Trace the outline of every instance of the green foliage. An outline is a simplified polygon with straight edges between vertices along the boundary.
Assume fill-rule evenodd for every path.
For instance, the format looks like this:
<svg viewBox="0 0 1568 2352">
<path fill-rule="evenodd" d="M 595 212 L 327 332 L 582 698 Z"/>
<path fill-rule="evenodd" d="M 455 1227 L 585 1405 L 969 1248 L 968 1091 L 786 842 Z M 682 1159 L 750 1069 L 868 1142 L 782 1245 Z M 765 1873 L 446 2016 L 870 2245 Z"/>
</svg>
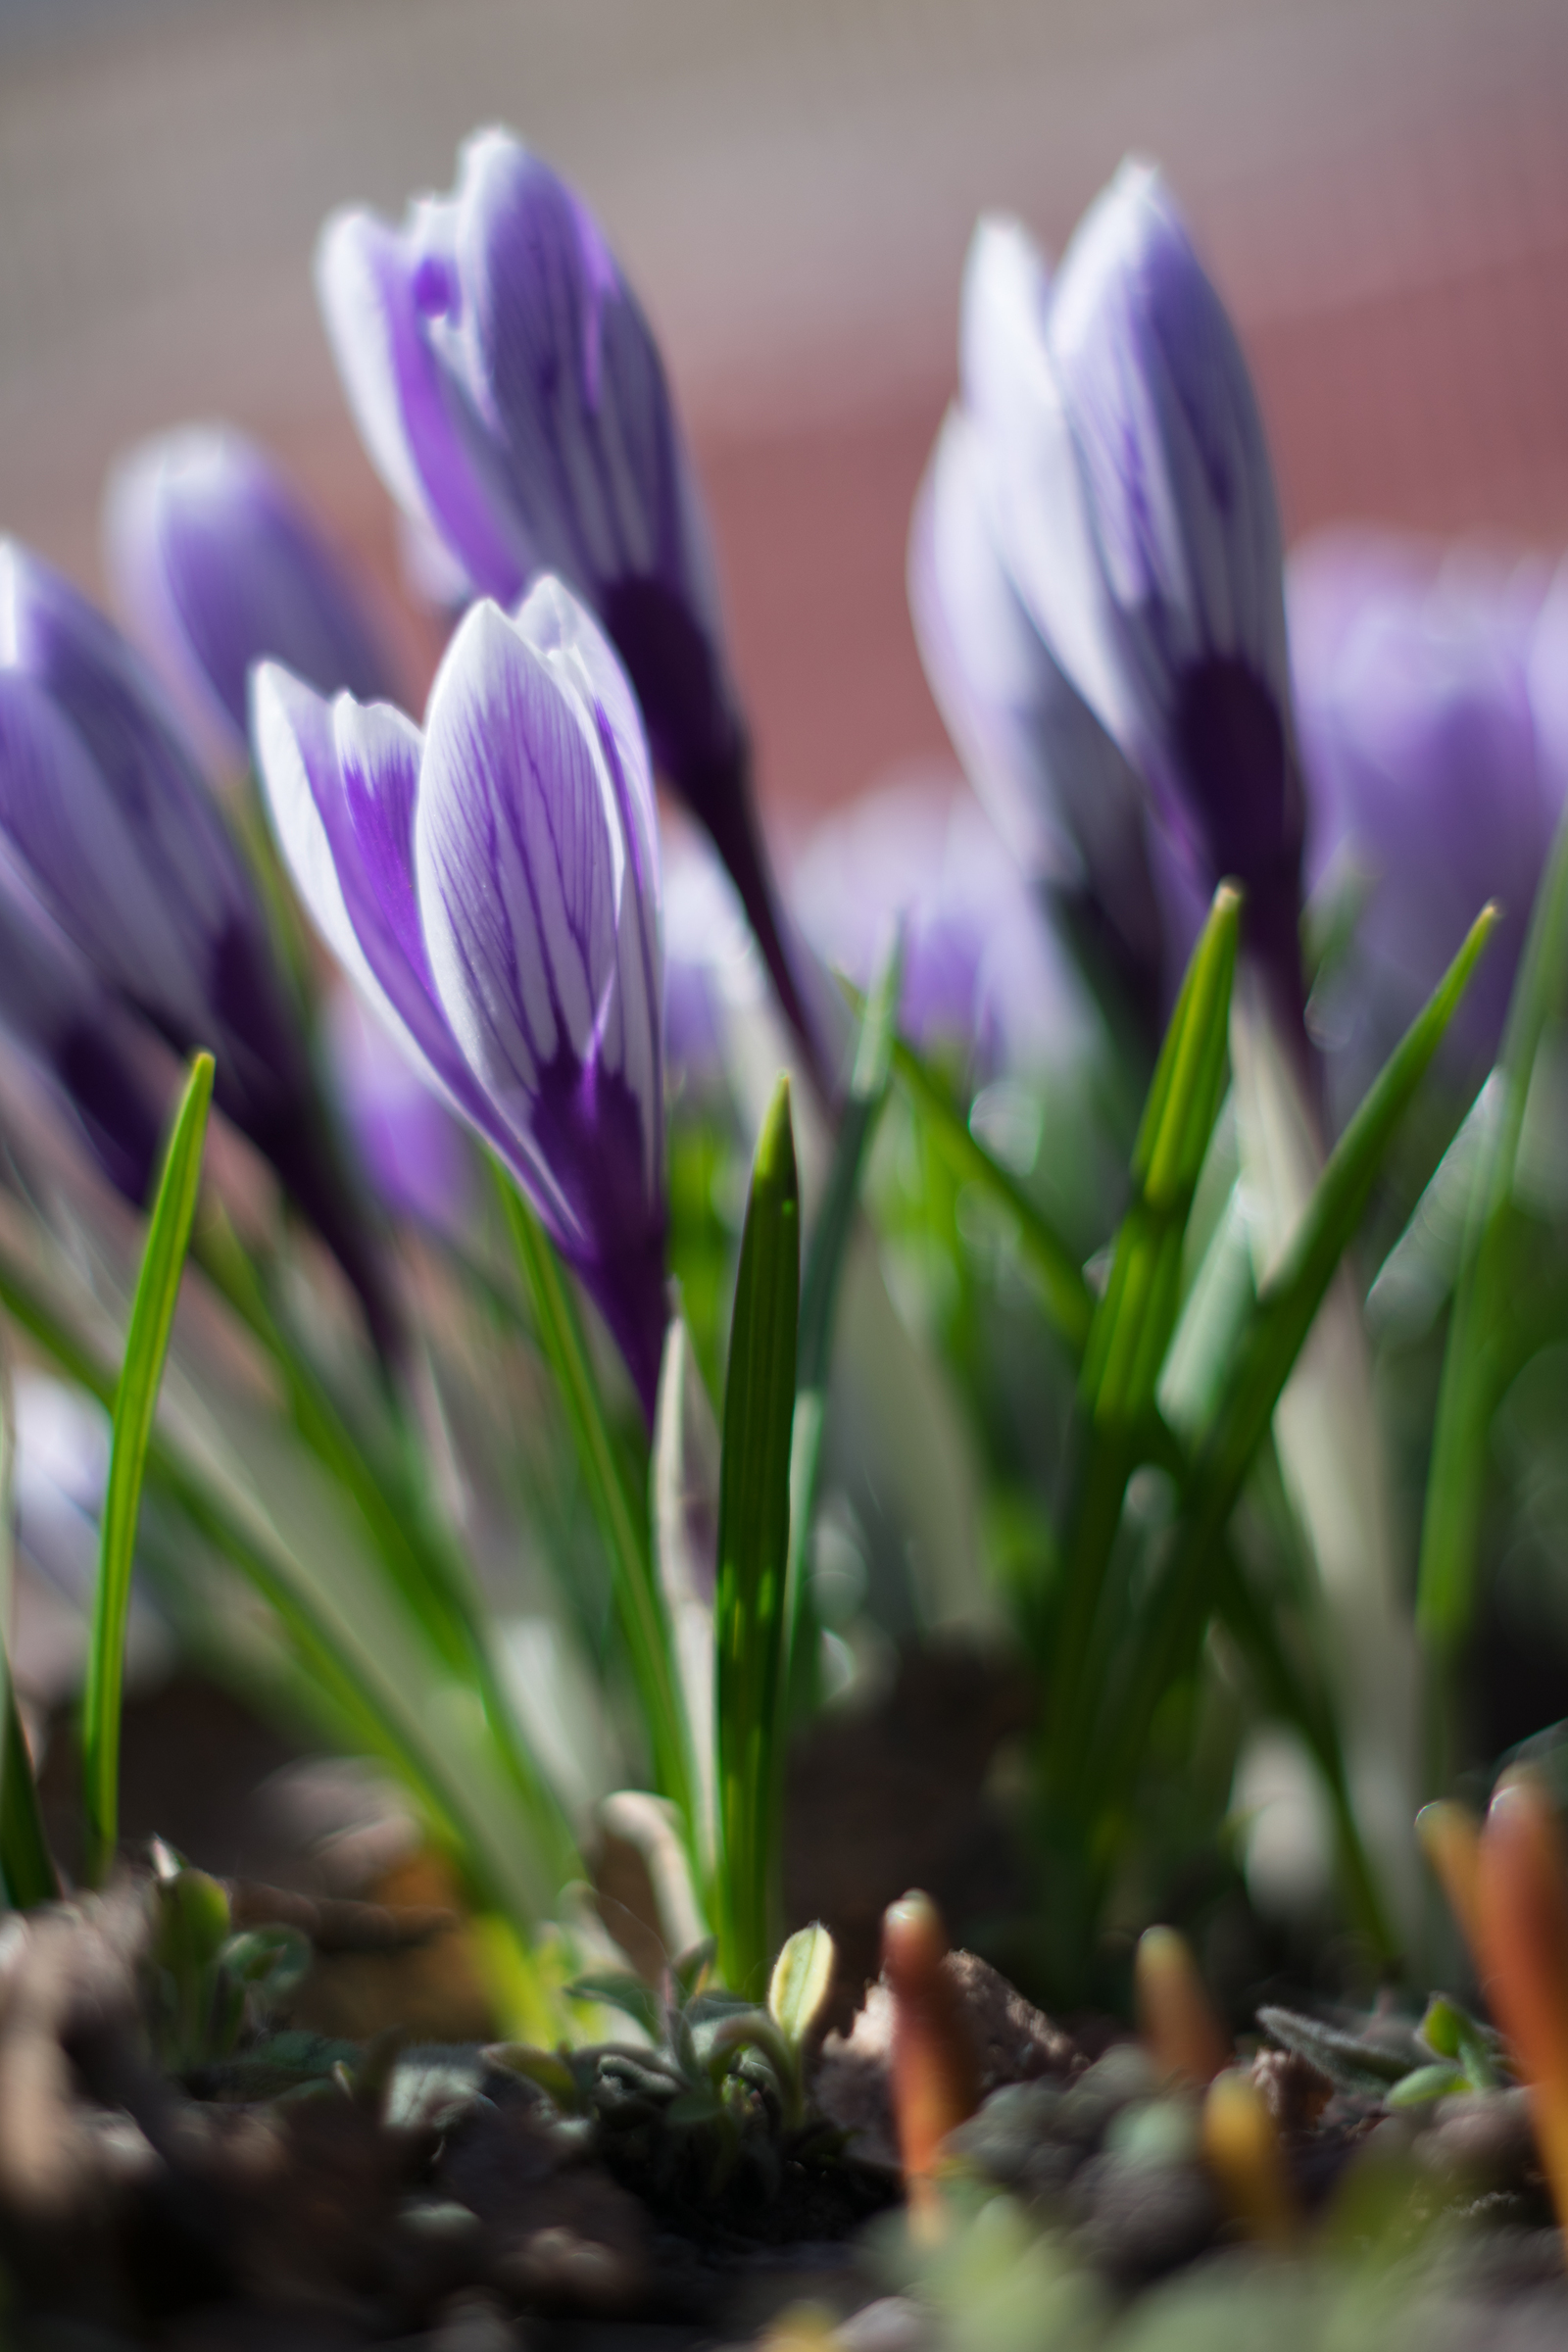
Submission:
<svg viewBox="0 0 1568 2352">
<path fill-rule="evenodd" d="M 776 1967 L 795 1995 L 781 2018 L 777 2002 L 762 2008 L 723 1988 L 713 1979 L 715 1945 L 709 1939 L 671 1964 L 659 1988 L 625 1972 L 593 1972 L 568 1988 L 573 1996 L 618 2011 L 639 2034 L 638 2046 L 601 2044 L 550 2052 L 520 2044 L 499 2045 L 488 2057 L 535 2084 L 561 2117 L 590 2123 L 602 2138 L 653 2138 L 662 2174 L 695 2168 L 712 2198 L 742 2167 L 775 2185 L 782 2161 L 828 2145 L 834 2135 L 807 2116 L 802 2049 L 835 1966 L 832 1943 L 818 1928 L 791 1939 Z"/>
<path fill-rule="evenodd" d="M 1199 1439 L 1183 1480 L 1180 1529 L 1146 1615 L 1132 1670 L 1116 1694 L 1113 1719 L 1094 1758 L 1093 1770 L 1107 1794 L 1125 1789 L 1156 1708 L 1209 1605 L 1219 1540 L 1340 1259 L 1351 1240 L 1392 1139 L 1451 1019 L 1496 917 L 1490 907 L 1479 916 L 1448 971 L 1369 1092 L 1330 1155 L 1292 1243 L 1259 1293 L 1234 1351 L 1214 1413 Z"/>
<path fill-rule="evenodd" d="M 832 1939 L 819 1922 L 797 1932 L 784 1943 L 775 1962 L 769 1985 L 768 2009 L 789 2046 L 798 2053 L 804 2048 L 830 1993 L 837 1955 Z"/>
<path fill-rule="evenodd" d="M 1474 1606 L 1478 1553 L 1494 1413 L 1510 1384 L 1537 1349 L 1559 1335 L 1568 1301 L 1568 1264 L 1562 1249 L 1560 1165 L 1565 1144 L 1560 1111 L 1563 1060 L 1568 1048 L 1568 820 L 1563 816 L 1538 895 L 1494 1081 L 1499 1097 L 1484 1129 L 1470 1178 L 1469 1201 L 1434 1430 L 1422 1533 L 1417 1608 L 1419 1630 L 1436 1651 L 1450 1658 L 1465 1639 Z"/>
<path fill-rule="evenodd" d="M 724 1403 L 715 1596 L 717 1790 L 717 1882 L 713 1896 L 720 1961 L 726 1981 L 741 1989 L 757 1983 L 777 1942 L 779 1907 L 779 1826 L 786 1715 L 786 1613 L 790 1525 L 790 1466 L 797 1365 L 800 1278 L 800 1210 L 788 1080 L 779 1080 L 758 1142 L 738 1272 Z"/>
<path fill-rule="evenodd" d="M 563 1268 L 535 1212 L 498 1161 L 491 1162 L 507 1225 L 533 1307 L 539 1340 L 556 1379 L 579 1464 L 611 1561 L 617 1615 L 653 1753 L 656 1784 L 690 1823 L 693 1817 L 693 1755 L 666 1621 L 642 1513 L 634 1501 L 613 1442 L 604 1399 Z"/>
<path fill-rule="evenodd" d="M 148 1958 L 154 2038 L 161 2064 L 184 2077 L 231 2058 L 247 2026 L 254 2030 L 273 2006 L 287 1999 L 301 1982 L 312 1960 L 309 1942 L 297 1930 L 281 1926 L 235 1932 L 225 1889 L 208 1875 L 185 1864 L 165 1845 L 154 1847 L 154 1879 L 147 1895 L 152 1919 Z"/>
<path fill-rule="evenodd" d="M 1132 1157 L 1132 1199 L 1115 1240 L 1108 1279 L 1090 1325 L 1079 1382 L 1078 1464 L 1064 1545 L 1064 1591 L 1059 1622 L 1052 1629 L 1049 1712 L 1054 1774 L 1063 1780 L 1082 1745 L 1095 1695 L 1087 1666 L 1129 1476 L 1150 1451 L 1155 1387 L 1176 1321 L 1186 1223 L 1220 1102 L 1226 1066 L 1228 1018 L 1239 933 L 1240 894 L 1222 885 L 1193 955 L 1159 1055 Z"/>
<path fill-rule="evenodd" d="M 970 1126 L 938 1076 L 904 1040 L 898 1040 L 893 1053 L 894 1070 L 935 1142 L 958 1174 L 978 1184 L 1015 1227 L 1021 1253 L 1039 1283 L 1042 1300 L 1059 1336 L 1076 1354 L 1086 1346 L 1096 1301 L 1072 1247 L 1040 1205 L 971 1132 Z"/>
<path fill-rule="evenodd" d="M 28 1909 L 59 1897 L 60 1884 L 44 1832 L 34 1776 L 14 1692 L 9 1664 L 0 1645 L 0 1704 L 3 1708 L 3 1747 L 0 1751 L 0 1893 L 17 1909 Z"/>
<path fill-rule="evenodd" d="M 178 1411 L 150 1432 L 145 1476 L 195 1544 L 229 1564 L 274 1615 L 298 1674 L 297 1696 L 343 1747 L 383 1761 L 410 1789 L 434 1831 L 460 1857 L 478 1899 L 523 1925 L 547 1916 L 557 1888 L 581 1871 L 569 1833 L 546 1787 L 524 1803 L 510 1766 L 496 1748 L 478 1692 L 473 1706 L 453 1708 L 453 1679 L 408 1613 L 334 1487 L 288 1428 L 258 1415 L 250 1399 L 236 1400 L 219 1368 L 200 1355 L 178 1370 Z M 24 1266 L 9 1247 L 0 1244 L 0 1298 L 14 1321 L 66 1377 L 112 1408 L 118 1377 L 101 1336 L 102 1314 L 75 1267 L 39 1233 Z"/>
<path fill-rule="evenodd" d="M 903 937 L 896 933 L 862 1008 L 849 1090 L 840 1113 L 832 1164 L 807 1255 L 801 1298 L 790 1485 L 791 1530 L 787 1607 L 792 1695 L 799 1709 L 812 1697 L 818 1631 L 811 1602 L 808 1551 L 815 1516 L 838 1295 L 858 1212 L 867 1154 L 889 1094 L 903 965 Z"/>
<path fill-rule="evenodd" d="M 101 1522 L 99 1556 L 81 1727 L 85 1868 L 90 1883 L 101 1883 L 114 1857 L 118 1835 L 119 1747 L 124 1641 L 141 1493 L 155 1410 L 196 1205 L 215 1065 L 211 1054 L 198 1054 L 192 1063 L 157 1188 L 115 1398 L 108 1483 Z"/>
</svg>

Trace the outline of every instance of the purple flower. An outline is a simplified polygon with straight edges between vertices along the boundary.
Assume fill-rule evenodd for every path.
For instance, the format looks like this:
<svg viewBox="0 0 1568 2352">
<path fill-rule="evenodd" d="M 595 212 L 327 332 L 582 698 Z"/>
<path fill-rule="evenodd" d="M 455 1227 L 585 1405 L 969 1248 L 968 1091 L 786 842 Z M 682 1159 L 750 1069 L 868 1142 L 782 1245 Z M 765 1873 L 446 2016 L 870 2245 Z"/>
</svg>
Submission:
<svg viewBox="0 0 1568 2352">
<path fill-rule="evenodd" d="M 188 426 L 142 443 L 120 459 L 109 479 L 104 515 L 106 561 L 117 604 L 131 632 L 216 768 L 235 770 L 248 762 L 248 675 L 258 659 L 274 658 L 326 693 L 346 688 L 364 700 L 394 695 L 392 666 L 352 580 L 262 448 L 229 426 Z"/>
<path fill-rule="evenodd" d="M 1204 890 L 1229 873 L 1248 888 L 1247 941 L 1298 1023 L 1301 1004 L 1298 931 L 1303 812 L 1289 700 L 1279 514 L 1257 403 L 1236 335 L 1158 173 L 1128 163 L 1082 220 L 1054 284 L 1024 233 L 1011 223 L 981 223 L 966 284 L 965 395 L 995 469 L 993 514 L 1011 581 L 1058 662 L 1151 788 L 1158 813 Z"/>
<path fill-rule="evenodd" d="M 819 954 L 862 988 L 868 986 L 897 921 L 904 923 L 904 969 L 900 1015 L 904 1032 L 921 1046 L 957 1046 L 977 1078 L 1068 1063 L 1081 1051 L 1088 1033 L 1085 1004 L 1028 883 L 977 802 L 947 778 L 917 778 L 884 787 L 833 815 L 816 829 L 797 865 L 792 896 L 805 932 Z"/>
<path fill-rule="evenodd" d="M 1451 1031 L 1451 1048 L 1474 1067 L 1494 1057 L 1537 885 L 1568 792 L 1568 743 L 1553 731 L 1551 699 L 1568 664 L 1568 582 L 1551 591 L 1541 564 L 1478 548 L 1444 550 L 1389 534 L 1332 533 L 1293 559 L 1290 587 L 1293 657 L 1310 810 L 1310 871 L 1314 883 L 1350 870 L 1367 893 L 1350 960 L 1324 1007 L 1330 1034 L 1358 1074 L 1390 1047 L 1441 976 L 1485 899 L 1495 896 L 1505 911 L 1501 932 L 1477 973 Z"/>
<path fill-rule="evenodd" d="M 59 574 L 15 542 L 0 543 L 0 837 L 24 881 L 112 994 L 139 1012 L 181 1055 L 206 1047 L 217 1056 L 215 1091 L 222 1108 L 265 1153 L 340 1258 L 383 1345 L 391 1333 L 377 1276 L 327 1144 L 302 1040 L 273 958 L 262 909 L 235 843 L 157 690 L 127 644 Z"/>
<path fill-rule="evenodd" d="M 541 569 L 556 573 L 597 615 L 619 655 L 641 705 L 655 760 L 710 830 L 738 886 L 787 1011 L 808 1047 L 814 1038 L 787 947 L 752 795 L 748 739 L 728 665 L 708 534 L 656 342 L 594 219 L 574 192 L 508 131 L 488 128 L 465 143 L 454 194 L 416 200 L 400 229 L 360 209 L 338 213 L 324 226 L 317 258 L 318 290 L 340 373 L 364 440 L 394 497 L 443 540 L 477 591 L 509 605 Z"/>
<path fill-rule="evenodd" d="M 538 582 L 514 619 L 489 601 L 473 606 L 454 637 L 431 691 L 423 733 L 392 708 L 324 699 L 272 663 L 257 672 L 254 725 L 259 766 L 281 847 L 318 928 L 371 1006 L 394 1028 L 430 1082 L 510 1165 L 612 1330 L 651 1421 L 666 1312 L 660 885 L 656 811 L 646 740 L 625 677 L 591 617 L 556 579 Z"/>
<path fill-rule="evenodd" d="M 1110 980 L 1127 1006 L 1152 1033 L 1158 1033 L 1167 948 L 1146 842 L 1144 793 L 1127 760 L 1068 678 L 1021 601 L 1007 570 L 992 516 L 993 484 L 984 436 L 961 405 L 955 405 L 945 420 L 917 497 L 908 549 L 908 598 L 926 676 L 968 775 L 1002 836 L 1026 873 L 1046 889 L 1092 974 Z"/>
<path fill-rule="evenodd" d="M 74 1114 L 107 1178 L 133 1205 L 144 1203 L 161 1141 L 165 1112 L 144 1070 L 136 1025 L 109 997 L 86 962 L 11 869 L 0 864 L 0 1026 Z"/>
</svg>

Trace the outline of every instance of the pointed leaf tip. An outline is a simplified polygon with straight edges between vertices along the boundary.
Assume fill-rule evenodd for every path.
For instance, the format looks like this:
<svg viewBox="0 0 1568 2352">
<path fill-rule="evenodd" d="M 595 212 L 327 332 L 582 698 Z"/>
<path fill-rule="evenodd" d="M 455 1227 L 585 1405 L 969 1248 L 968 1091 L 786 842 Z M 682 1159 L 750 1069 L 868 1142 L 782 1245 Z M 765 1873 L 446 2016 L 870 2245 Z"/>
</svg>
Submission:
<svg viewBox="0 0 1568 2352">
<path fill-rule="evenodd" d="M 793 2050 L 799 2050 L 820 2014 L 831 1987 L 837 1957 L 832 1937 L 819 1922 L 794 1934 L 783 1946 L 773 1968 L 768 1996 L 769 2010 Z"/>
<path fill-rule="evenodd" d="M 791 1091 L 788 1073 L 783 1071 L 778 1078 L 760 1128 L 755 1158 L 753 1184 L 757 1192 L 774 1192 L 785 1198 L 795 1197 L 798 1187 L 791 1105 Z"/>
</svg>

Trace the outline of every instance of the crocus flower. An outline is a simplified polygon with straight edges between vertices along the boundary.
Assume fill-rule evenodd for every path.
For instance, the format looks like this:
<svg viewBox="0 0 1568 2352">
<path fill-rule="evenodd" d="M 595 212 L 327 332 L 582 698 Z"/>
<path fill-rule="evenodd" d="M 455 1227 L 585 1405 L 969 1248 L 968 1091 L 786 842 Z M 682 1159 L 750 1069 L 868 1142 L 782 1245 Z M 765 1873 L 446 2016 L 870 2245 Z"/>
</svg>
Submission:
<svg viewBox="0 0 1568 2352">
<path fill-rule="evenodd" d="M 657 344 L 595 220 L 577 195 L 512 134 L 492 127 L 465 143 L 455 193 L 416 199 L 399 229 L 364 210 L 341 211 L 325 223 L 317 257 L 318 291 L 342 380 L 367 447 L 399 504 L 441 537 L 477 591 L 510 605 L 539 570 L 552 571 L 594 611 L 620 657 L 642 708 L 655 761 L 708 828 L 738 886 L 788 1015 L 809 1048 L 815 1036 L 794 971 L 751 792 L 749 743 L 728 664 L 708 533 Z"/>
<path fill-rule="evenodd" d="M 1129 162 L 1085 216 L 1055 279 L 1016 223 L 981 222 L 966 280 L 965 403 L 986 445 L 995 488 L 992 516 L 1012 584 L 1059 663 L 1150 787 L 1160 818 L 1203 890 L 1228 873 L 1247 887 L 1247 942 L 1296 1029 L 1301 1012 L 1298 930 L 1303 813 L 1289 693 L 1277 501 L 1257 403 L 1235 333 L 1158 173 Z"/>
<path fill-rule="evenodd" d="M 238 849 L 155 686 L 124 640 L 63 577 L 15 542 L 0 543 L 0 837 L 27 885 L 113 995 L 142 1015 L 181 1054 L 209 1048 L 217 1059 L 215 1089 L 220 1105 L 264 1152 L 339 1257 L 382 1344 L 392 1336 L 375 1267 L 328 1147 L 303 1045 L 270 944 L 265 917 Z"/>
<path fill-rule="evenodd" d="M 1049 893 L 1095 978 L 1110 978 L 1129 1010 L 1156 1035 L 1165 981 L 1166 941 L 1148 851 L 1144 792 L 1124 755 L 1069 679 L 1023 604 L 1008 573 L 993 520 L 987 446 L 972 417 L 956 403 L 944 422 L 914 507 L 907 564 L 908 600 L 927 679 L 972 784 L 1022 869 Z"/>
<path fill-rule="evenodd" d="M 660 895 L 657 821 L 646 737 L 624 674 L 590 615 L 555 578 L 538 582 L 514 619 L 488 599 L 468 611 L 432 686 L 423 732 L 387 705 L 361 706 L 345 693 L 330 703 L 275 664 L 262 666 L 253 692 L 259 767 L 282 850 L 316 922 L 350 976 L 431 1083 L 509 1164 L 612 1330 L 651 1421 L 666 1316 Z"/>
<path fill-rule="evenodd" d="M 1329 533 L 1293 559 L 1290 587 L 1293 660 L 1311 818 L 1309 870 L 1315 882 L 1348 868 L 1365 895 L 1351 954 L 1325 1005 L 1327 1033 L 1360 1079 L 1382 1058 L 1431 991 L 1489 896 L 1503 906 L 1503 926 L 1468 990 L 1447 1043 L 1474 1071 L 1494 1056 L 1535 893 L 1568 788 L 1568 745 L 1556 743 L 1543 698 L 1568 659 L 1568 602 L 1534 562 L 1474 548 L 1448 551 L 1389 533 Z"/>
<path fill-rule="evenodd" d="M 248 760 L 248 675 L 262 658 L 274 658 L 326 693 L 346 688 L 365 700 L 395 695 L 390 660 L 348 573 L 264 450 L 233 427 L 189 426 L 147 440 L 122 457 L 109 476 L 104 514 L 105 556 L 116 602 L 128 630 L 170 693 L 192 735 L 220 771 L 241 769 Z"/>
<path fill-rule="evenodd" d="M 164 1113 L 142 1068 L 135 1024 L 106 993 L 87 963 L 14 873 L 0 864 L 0 1026 L 74 1114 L 108 1180 L 134 1205 L 145 1201 L 162 1135 Z"/>
<path fill-rule="evenodd" d="M 808 843 L 796 867 L 792 896 L 804 932 L 822 956 L 863 988 L 868 986 L 897 921 L 904 925 L 904 964 L 900 1018 L 905 1034 L 920 1045 L 956 1045 L 971 1060 L 977 1077 L 1069 1062 L 1086 1042 L 1086 1014 L 1081 993 L 1028 882 L 976 801 L 949 778 L 916 777 L 882 788 L 825 820 Z"/>
</svg>

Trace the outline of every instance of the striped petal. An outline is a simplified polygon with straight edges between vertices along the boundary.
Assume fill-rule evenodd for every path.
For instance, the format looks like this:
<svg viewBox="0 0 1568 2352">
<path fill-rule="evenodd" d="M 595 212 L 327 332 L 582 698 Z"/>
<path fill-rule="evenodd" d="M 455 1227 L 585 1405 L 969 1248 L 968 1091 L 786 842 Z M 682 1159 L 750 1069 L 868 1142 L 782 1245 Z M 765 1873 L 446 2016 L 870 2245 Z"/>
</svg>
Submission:
<svg viewBox="0 0 1568 2352">
<path fill-rule="evenodd" d="M 1036 629 L 1108 733 L 1129 751 L 1139 742 L 1139 714 L 1121 665 L 1118 619 L 1102 573 L 1078 455 L 1051 344 L 1052 285 L 1044 257 L 1020 222 L 988 216 L 977 224 L 965 266 L 960 318 L 960 367 L 963 413 L 973 420 L 982 456 L 976 461 L 976 482 L 1010 579 Z"/>
<path fill-rule="evenodd" d="M 1064 259 L 1051 307 L 1050 334 L 1089 488 L 1102 565 L 1123 621 L 1142 702 L 1153 724 L 1168 720 L 1181 671 L 1216 655 L 1245 662 L 1284 709 L 1288 698 L 1279 513 L 1259 409 L 1239 341 L 1162 179 L 1147 166 L 1129 162 L 1086 215 Z"/>
<path fill-rule="evenodd" d="M 546 663 L 497 607 L 475 606 L 455 637 L 432 692 L 415 846 L 419 906 L 436 990 L 464 1056 L 516 1140 L 525 1144 L 576 1090 L 598 1045 L 616 967 L 616 920 L 626 862 L 624 843 L 603 768 Z M 556 1213 L 575 1241 L 587 1240 L 584 1219 L 567 1182 L 554 1185 Z"/>
<path fill-rule="evenodd" d="M 428 317 L 416 298 L 418 256 L 412 232 L 395 230 L 366 210 L 349 209 L 333 215 L 322 228 L 315 260 L 318 297 L 348 402 L 367 448 L 392 494 L 408 514 L 437 530 L 480 589 L 510 599 L 518 593 L 533 566 L 533 556 L 511 512 L 478 471 L 461 426 L 444 371 L 431 346 Z"/>
<path fill-rule="evenodd" d="M 434 990 L 415 900 L 411 848 L 423 744 L 414 723 L 385 705 L 363 709 L 344 695 L 331 704 L 275 664 L 268 663 L 255 676 L 253 720 L 260 774 L 282 854 L 314 922 L 363 996 L 431 1086 L 493 1144 L 506 1151 L 512 1141 L 457 1046 Z"/>
<path fill-rule="evenodd" d="M 466 382 L 506 448 L 513 491 L 526 512 L 540 561 L 591 596 L 625 574 L 651 574 L 667 567 L 680 526 L 670 403 L 657 347 L 592 216 L 562 180 L 510 134 L 490 129 L 468 140 L 463 152 L 457 200 L 455 315 L 436 329 L 438 346 L 453 346 Z"/>
<path fill-rule="evenodd" d="M 248 678 L 253 663 L 273 658 L 325 693 L 345 688 L 364 701 L 392 694 L 391 666 L 351 580 L 263 450 L 227 426 L 194 426 L 156 437 L 122 456 L 112 473 L 105 501 L 105 550 L 118 604 L 146 655 L 216 765 L 232 769 L 248 760 Z"/>
</svg>

